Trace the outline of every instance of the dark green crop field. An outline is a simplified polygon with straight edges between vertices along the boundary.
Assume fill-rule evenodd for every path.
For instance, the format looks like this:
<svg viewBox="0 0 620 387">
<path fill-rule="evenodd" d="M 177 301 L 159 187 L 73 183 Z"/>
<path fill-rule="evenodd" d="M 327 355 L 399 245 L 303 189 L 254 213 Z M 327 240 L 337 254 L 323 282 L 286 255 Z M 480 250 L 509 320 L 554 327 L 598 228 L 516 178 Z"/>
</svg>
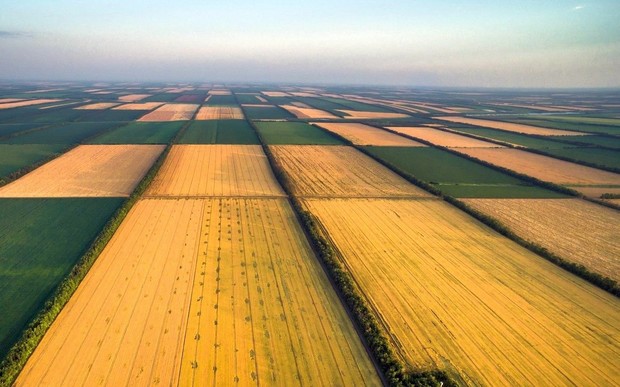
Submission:
<svg viewBox="0 0 620 387">
<path fill-rule="evenodd" d="M 259 141 L 254 131 L 247 121 L 243 120 L 207 120 L 203 121 L 193 121 L 185 131 L 182 137 L 180 138 L 179 143 L 184 144 L 259 144 Z"/>
<path fill-rule="evenodd" d="M 89 143 L 96 144 L 167 144 L 187 121 L 172 121 L 170 122 L 133 122 L 107 132 L 90 140 Z"/>
<path fill-rule="evenodd" d="M 21 169 L 41 161 L 47 159 L 56 154 L 60 153 L 68 145 L 62 144 L 0 144 L 0 184 L 3 178 Z"/>
<path fill-rule="evenodd" d="M 69 272 L 74 264 L 87 249 L 108 219 L 124 200 L 120 198 L 63 198 L 61 199 L 0 199 L 0 279 L 0 304 L 2 308 L 0 315 L 0 358 L 4 356 L 9 347 L 15 342 L 26 325 L 31 320 L 59 283 Z"/>
<path fill-rule="evenodd" d="M 248 119 L 286 119 L 295 118 L 293 115 L 284 109 L 276 106 L 270 106 L 266 107 L 242 107 Z"/>
<path fill-rule="evenodd" d="M 326 132 L 314 126 L 300 122 L 256 122 L 255 124 L 267 144 L 272 145 L 341 145 L 344 144 L 338 139 L 332 136 Z"/>
<path fill-rule="evenodd" d="M 86 123 L 69 123 L 55 126 L 40 130 L 33 131 L 20 135 L 8 138 L 4 141 L 0 141 L 0 143 L 15 144 L 75 144 L 80 143 L 97 134 L 118 126 L 122 123 L 106 122 L 95 123 L 91 122 Z"/>
</svg>

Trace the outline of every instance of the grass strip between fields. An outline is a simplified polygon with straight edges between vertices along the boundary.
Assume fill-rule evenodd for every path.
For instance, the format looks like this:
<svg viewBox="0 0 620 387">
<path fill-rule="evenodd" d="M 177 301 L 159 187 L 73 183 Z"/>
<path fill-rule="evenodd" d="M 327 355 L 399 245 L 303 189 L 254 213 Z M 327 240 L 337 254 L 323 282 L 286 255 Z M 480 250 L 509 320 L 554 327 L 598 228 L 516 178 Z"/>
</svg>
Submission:
<svg viewBox="0 0 620 387">
<path fill-rule="evenodd" d="M 343 267 L 333 246 L 324 235 L 311 214 L 304 209 L 299 199 L 292 195 L 291 184 L 281 165 L 276 160 L 252 121 L 248 121 L 256 132 L 265 153 L 276 178 L 286 193 L 305 233 L 327 274 L 334 286 L 345 307 L 351 316 L 364 344 L 368 349 L 385 382 L 392 386 L 455 386 L 456 382 L 449 377 L 444 371 L 440 370 L 417 372 L 407 372 L 403 364 L 396 356 L 386 335 L 382 330 L 376 318 L 364 297 L 360 293 L 350 273 Z"/>
<path fill-rule="evenodd" d="M 462 201 L 439 191 L 436 187 L 421 180 L 373 154 L 363 147 L 355 145 L 343 137 L 338 136 L 344 141 L 393 171 L 412 183 L 440 197 L 444 200 L 465 212 L 494 230 L 542 257 L 598 287 L 620 298 L 620 285 L 617 281 L 590 270 L 582 264 L 571 262 L 553 253 L 539 245 L 521 238 L 508 227 L 496 219 L 474 209 Z M 451 150 L 414 137 L 401 134 L 405 137 L 439 148 L 513 176 L 530 182 L 535 185 L 561 193 L 582 198 L 588 201 L 586 197 L 571 189 L 547 182 L 503 168 Z M 597 200 L 589 200 L 595 203 L 604 205 L 607 203 Z M 611 204 L 606 206 L 617 210 L 617 207 Z"/>
<path fill-rule="evenodd" d="M 69 300 L 94 263 L 114 234 L 133 206 L 137 202 L 153 180 L 163 163 L 173 144 L 183 133 L 191 121 L 188 121 L 177 133 L 175 137 L 167 146 L 140 182 L 132 194 L 111 217 L 85 253 L 77 262 L 71 271 L 59 285 L 40 311 L 27 327 L 18 341 L 9 351 L 7 355 L 0 363 L 0 387 L 10 387 L 43 337 L 62 309 Z"/>
</svg>

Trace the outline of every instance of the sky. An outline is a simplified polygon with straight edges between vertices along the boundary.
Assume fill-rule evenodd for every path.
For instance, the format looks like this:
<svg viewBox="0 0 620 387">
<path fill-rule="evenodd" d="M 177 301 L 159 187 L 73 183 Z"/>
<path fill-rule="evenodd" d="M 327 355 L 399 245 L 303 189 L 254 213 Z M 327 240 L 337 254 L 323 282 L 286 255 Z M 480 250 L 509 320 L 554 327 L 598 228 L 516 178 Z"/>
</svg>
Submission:
<svg viewBox="0 0 620 387">
<path fill-rule="evenodd" d="M 194 1 L 0 0 L 0 80 L 158 81 L 253 82 L 323 84 L 358 84 L 445 87 L 620 87 L 620 0 L 581 1 L 577 0 L 385 0 L 297 1 L 274 0 Z"/>
</svg>

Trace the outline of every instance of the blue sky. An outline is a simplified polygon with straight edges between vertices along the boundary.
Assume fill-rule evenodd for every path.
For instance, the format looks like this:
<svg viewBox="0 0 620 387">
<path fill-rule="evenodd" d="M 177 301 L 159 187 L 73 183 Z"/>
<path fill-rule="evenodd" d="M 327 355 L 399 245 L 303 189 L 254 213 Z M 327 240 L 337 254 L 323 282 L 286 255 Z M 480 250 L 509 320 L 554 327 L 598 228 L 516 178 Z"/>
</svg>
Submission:
<svg viewBox="0 0 620 387">
<path fill-rule="evenodd" d="M 0 0 L 0 79 L 180 81 L 242 81 L 373 84 L 439 86 L 528 87 L 620 87 L 620 0 L 581 1 L 551 0 L 492 1 L 488 0 L 452 1 L 411 0 L 393 1 L 275 1 L 84 1 Z"/>
</svg>

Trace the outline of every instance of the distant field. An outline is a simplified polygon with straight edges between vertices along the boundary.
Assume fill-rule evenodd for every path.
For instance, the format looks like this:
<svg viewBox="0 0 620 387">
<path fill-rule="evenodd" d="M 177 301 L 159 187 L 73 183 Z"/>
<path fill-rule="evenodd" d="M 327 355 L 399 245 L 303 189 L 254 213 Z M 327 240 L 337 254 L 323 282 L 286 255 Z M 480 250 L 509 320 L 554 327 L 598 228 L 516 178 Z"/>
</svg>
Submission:
<svg viewBox="0 0 620 387">
<path fill-rule="evenodd" d="M 606 149 L 594 148 L 563 148 L 559 149 L 550 149 L 544 150 L 544 152 L 552 155 L 564 157 L 578 161 L 582 161 L 608 167 L 620 169 L 620 150 L 618 151 Z"/>
<path fill-rule="evenodd" d="M 610 134 L 620 135 L 620 127 L 608 125 L 589 124 L 566 121 L 560 121 L 544 116 L 544 119 L 537 116 L 523 116 L 525 117 L 513 118 L 506 118 L 502 120 L 513 122 L 538 126 L 563 130 L 569 130 L 593 133 Z"/>
<path fill-rule="evenodd" d="M 619 231 L 612 226 L 620 224 L 620 212 L 582 200 L 572 199 L 473 199 L 465 201 L 472 207 L 499 220 L 523 238 L 534 242 L 569 261 L 584 265 L 591 271 L 599 273 L 620 282 L 620 261 L 615 258 L 620 257 Z"/>
<path fill-rule="evenodd" d="M 448 127 L 453 130 L 505 142 L 515 145 L 519 145 L 524 147 L 540 149 L 545 148 L 558 148 L 570 146 L 570 144 L 552 140 L 558 139 L 563 140 L 581 139 L 586 140 L 592 136 L 548 136 L 544 139 L 539 137 L 535 137 L 521 134 L 504 131 L 485 128 L 462 127 L 458 127 L 448 124 Z"/>
<path fill-rule="evenodd" d="M 105 133 L 90 140 L 89 143 L 96 144 L 164 144 L 168 143 L 185 123 L 184 121 L 174 121 L 172 122 L 132 122 L 111 131 Z"/>
<path fill-rule="evenodd" d="M 265 102 L 258 98 L 260 96 L 256 95 L 244 94 L 235 93 L 238 103 L 243 104 L 257 104 Z"/>
<path fill-rule="evenodd" d="M 521 180 L 445 151 L 435 148 L 381 147 L 366 147 L 372 154 L 387 162 L 397 168 L 419 179 L 432 184 L 441 191 L 451 196 L 461 197 L 563 197 L 557 193 L 529 185 Z"/>
<path fill-rule="evenodd" d="M 237 100 L 236 100 L 234 95 L 212 95 L 205 101 L 205 105 L 235 105 L 237 104 Z"/>
<path fill-rule="evenodd" d="M 347 139 L 356 145 L 394 146 L 402 146 L 425 147 L 426 145 L 381 129 L 358 123 L 312 123 L 315 125 L 322 127 Z"/>
<path fill-rule="evenodd" d="M 222 106 L 205 106 L 200 108 L 196 115 L 195 120 L 217 120 L 244 119 L 243 113 L 238 105 L 230 106 L 220 105 Z"/>
<path fill-rule="evenodd" d="M 339 117 L 334 115 L 329 112 L 307 106 L 303 107 L 288 104 L 284 104 L 279 106 L 285 109 L 298 118 L 303 119 L 338 119 Z"/>
<path fill-rule="evenodd" d="M 0 197 L 128 197 L 139 182 L 164 149 L 164 145 L 81 145 L 12 182 L 0 188 Z"/>
<path fill-rule="evenodd" d="M 254 131 L 247 121 L 243 120 L 211 120 L 207 121 L 193 121 L 181 137 L 178 143 L 185 144 L 259 144 L 259 141 Z"/>
<path fill-rule="evenodd" d="M 428 127 L 400 127 L 390 126 L 388 129 L 424 140 L 436 145 L 453 148 L 459 148 L 463 147 L 467 148 L 478 147 L 503 147 L 500 145 L 480 140 L 469 137 L 443 131 Z"/>
<path fill-rule="evenodd" d="M 244 106 L 244 110 L 246 114 L 248 119 L 288 119 L 295 117 L 290 113 L 284 109 L 277 107 L 273 106 L 263 107 L 248 106 Z"/>
<path fill-rule="evenodd" d="M 8 136 L 27 130 L 39 127 L 44 126 L 44 124 L 30 123 L 31 124 L 25 123 L 19 124 L 0 124 L 0 137 Z"/>
<path fill-rule="evenodd" d="M 584 144 L 592 145 L 597 146 L 602 146 L 610 148 L 620 149 L 620 137 L 613 137 L 592 135 L 590 136 L 579 136 L 571 137 L 573 136 L 563 137 L 559 137 L 560 139 L 577 142 Z"/>
<path fill-rule="evenodd" d="M 0 279 L 0 304 L 2 308 L 0 315 L 0 358 L 3 358 L 6 352 L 19 336 L 28 322 L 39 310 L 58 284 L 69 272 L 77 260 L 84 252 L 108 219 L 121 203 L 123 199 L 111 198 L 103 199 L 0 199 Z"/>
<path fill-rule="evenodd" d="M 91 122 L 87 123 L 69 123 L 57 125 L 45 129 L 33 131 L 17 136 L 12 137 L 2 141 L 7 144 L 76 144 L 84 141 L 91 137 L 110 129 L 120 125 L 117 123 L 112 123 L 102 122 L 96 123 Z"/>
<path fill-rule="evenodd" d="M 63 144 L 0 144 L 0 182 L 2 182 L 2 178 L 25 167 L 46 159 L 61 152 L 67 146 Z"/>
<path fill-rule="evenodd" d="M 295 195 L 306 197 L 318 196 L 323 197 L 406 197 L 410 196 L 423 197 L 431 197 L 430 194 L 411 184 L 393 172 L 352 147 L 346 146 L 305 146 L 279 145 L 270 147 L 277 161 L 288 174 Z"/>
<path fill-rule="evenodd" d="M 334 137 L 320 129 L 306 123 L 300 122 L 256 122 L 255 124 L 261 135 L 267 144 L 276 145 L 284 144 L 297 145 L 307 144 L 310 145 L 330 145 L 343 144 L 340 140 Z"/>
<path fill-rule="evenodd" d="M 448 204 L 438 200 L 338 199 L 312 199 L 303 201 L 336 246 L 340 258 L 390 335 L 395 352 L 416 369 L 434 367 L 459 374 L 463 385 L 603 385 L 614 384 L 620 375 L 617 365 L 619 325 L 611 322 L 620 321 L 620 301 L 615 297 L 591 285 L 499 235 Z"/>
<path fill-rule="evenodd" d="M 195 111 L 198 109 L 199 105 L 195 104 L 165 104 L 153 111 L 139 118 L 138 121 L 175 121 L 190 120 L 193 116 Z"/>
<path fill-rule="evenodd" d="M 442 117 L 433 117 L 439 120 L 491 128 L 501 130 L 525 134 L 531 134 L 545 136 L 564 136 L 562 135 L 572 136 L 579 135 L 579 132 L 554 129 L 507 122 L 482 119 L 451 116 L 446 116 Z"/>
<path fill-rule="evenodd" d="M 193 197 L 216 196 L 283 196 L 283 192 L 276 180 L 261 147 L 257 145 L 174 145 L 159 172 L 151 184 L 145 195 L 150 196 L 170 196 Z"/>
<path fill-rule="evenodd" d="M 321 99 L 343 106 L 348 109 L 353 110 L 369 112 L 390 112 L 390 110 L 380 106 L 372 104 L 358 102 L 342 98 L 322 97 Z"/>
</svg>

